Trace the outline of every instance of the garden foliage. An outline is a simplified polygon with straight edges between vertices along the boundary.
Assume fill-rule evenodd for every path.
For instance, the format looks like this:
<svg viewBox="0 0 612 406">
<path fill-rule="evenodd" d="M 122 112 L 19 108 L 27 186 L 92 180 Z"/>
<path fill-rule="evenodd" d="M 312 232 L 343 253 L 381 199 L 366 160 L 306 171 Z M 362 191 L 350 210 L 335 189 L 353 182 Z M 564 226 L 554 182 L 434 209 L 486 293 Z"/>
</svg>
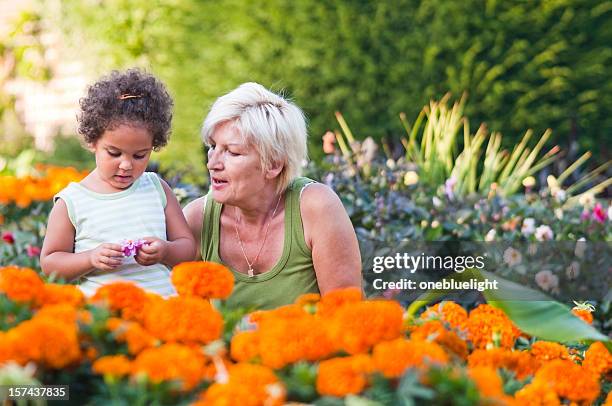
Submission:
<svg viewBox="0 0 612 406">
<path fill-rule="evenodd" d="M 308 114 L 313 145 L 329 127 L 334 111 L 341 110 L 363 137 L 398 136 L 403 131 L 397 117 L 401 111 L 414 118 L 423 104 L 450 91 L 457 97 L 467 91 L 466 113 L 477 122 L 486 122 L 490 129 L 503 133 L 510 144 L 519 140 L 527 127 L 539 134 L 552 127 L 554 140 L 560 144 L 574 140 L 604 156 L 610 143 L 612 99 L 611 61 L 610 4 L 596 0 L 510 2 L 493 1 L 404 0 L 397 2 L 323 2 L 314 0 L 253 2 L 233 0 L 206 2 L 192 0 L 155 2 L 115 0 L 104 7 L 93 7 L 91 2 L 67 0 L 47 13 L 75 39 L 74 45 L 99 75 L 111 67 L 147 66 L 168 83 L 176 100 L 175 132 L 167 154 L 175 159 L 189 150 L 190 162 L 197 163 L 198 128 L 211 101 L 244 81 L 256 81 L 276 89 L 285 89 Z"/>
</svg>

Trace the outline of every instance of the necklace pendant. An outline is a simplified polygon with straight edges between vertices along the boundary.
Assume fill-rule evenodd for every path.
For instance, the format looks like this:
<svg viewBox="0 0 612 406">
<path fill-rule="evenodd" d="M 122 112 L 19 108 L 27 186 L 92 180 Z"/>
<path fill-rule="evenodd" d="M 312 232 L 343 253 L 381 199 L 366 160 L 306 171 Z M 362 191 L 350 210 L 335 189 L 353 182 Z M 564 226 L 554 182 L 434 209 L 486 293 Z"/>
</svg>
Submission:
<svg viewBox="0 0 612 406">
<path fill-rule="evenodd" d="M 249 267 L 248 271 L 248 275 L 249 277 L 253 277 L 255 276 L 254 271 L 252 268 L 253 267 Z"/>
</svg>

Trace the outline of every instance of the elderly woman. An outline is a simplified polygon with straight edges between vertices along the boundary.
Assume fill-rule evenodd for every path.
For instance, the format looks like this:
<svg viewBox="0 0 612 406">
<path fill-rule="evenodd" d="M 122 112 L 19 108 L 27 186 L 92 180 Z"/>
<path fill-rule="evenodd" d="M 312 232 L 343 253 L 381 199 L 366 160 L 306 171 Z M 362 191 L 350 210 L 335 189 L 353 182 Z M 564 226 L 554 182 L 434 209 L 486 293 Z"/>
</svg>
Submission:
<svg viewBox="0 0 612 406">
<path fill-rule="evenodd" d="M 307 155 L 307 133 L 303 112 L 293 103 L 255 83 L 246 83 L 216 100 L 204 122 L 202 133 L 204 141 L 208 148 L 208 164 L 211 188 L 208 194 L 186 205 L 184 212 L 191 229 L 201 248 L 199 259 L 221 263 L 232 269 L 236 281 L 233 294 L 228 300 L 230 305 L 268 309 L 291 303 L 300 295 L 306 293 L 325 293 L 336 288 L 361 286 L 361 260 L 356 236 L 349 218 L 336 194 L 326 186 L 300 176 L 301 166 Z"/>
</svg>

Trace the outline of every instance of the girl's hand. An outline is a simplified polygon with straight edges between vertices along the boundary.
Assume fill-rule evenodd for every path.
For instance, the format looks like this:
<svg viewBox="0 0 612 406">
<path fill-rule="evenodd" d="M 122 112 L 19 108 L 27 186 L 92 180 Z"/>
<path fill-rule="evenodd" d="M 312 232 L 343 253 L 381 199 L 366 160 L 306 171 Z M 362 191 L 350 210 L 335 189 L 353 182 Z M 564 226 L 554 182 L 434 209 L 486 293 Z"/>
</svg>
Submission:
<svg viewBox="0 0 612 406">
<path fill-rule="evenodd" d="M 136 262 L 144 266 L 152 265 L 163 261 L 166 255 L 168 248 L 168 242 L 155 237 L 146 237 L 142 239 L 146 241 L 146 243 L 139 250 L 135 258 Z"/>
<path fill-rule="evenodd" d="M 92 267 L 97 269 L 109 271 L 115 269 L 121 265 L 123 260 L 123 253 L 120 245 L 111 243 L 104 243 L 89 252 L 89 261 Z"/>
</svg>

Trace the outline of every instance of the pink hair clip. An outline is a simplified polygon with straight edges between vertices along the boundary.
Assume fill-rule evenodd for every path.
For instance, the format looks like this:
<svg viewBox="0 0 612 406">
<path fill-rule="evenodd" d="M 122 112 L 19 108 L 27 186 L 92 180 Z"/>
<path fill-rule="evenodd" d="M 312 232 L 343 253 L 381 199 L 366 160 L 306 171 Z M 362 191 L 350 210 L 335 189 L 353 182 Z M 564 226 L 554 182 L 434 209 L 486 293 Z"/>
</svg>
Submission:
<svg viewBox="0 0 612 406">
<path fill-rule="evenodd" d="M 122 100 L 134 98 L 140 98 L 143 96 L 141 95 L 136 95 L 126 94 L 122 94 L 117 98 L 120 100 Z"/>
</svg>

